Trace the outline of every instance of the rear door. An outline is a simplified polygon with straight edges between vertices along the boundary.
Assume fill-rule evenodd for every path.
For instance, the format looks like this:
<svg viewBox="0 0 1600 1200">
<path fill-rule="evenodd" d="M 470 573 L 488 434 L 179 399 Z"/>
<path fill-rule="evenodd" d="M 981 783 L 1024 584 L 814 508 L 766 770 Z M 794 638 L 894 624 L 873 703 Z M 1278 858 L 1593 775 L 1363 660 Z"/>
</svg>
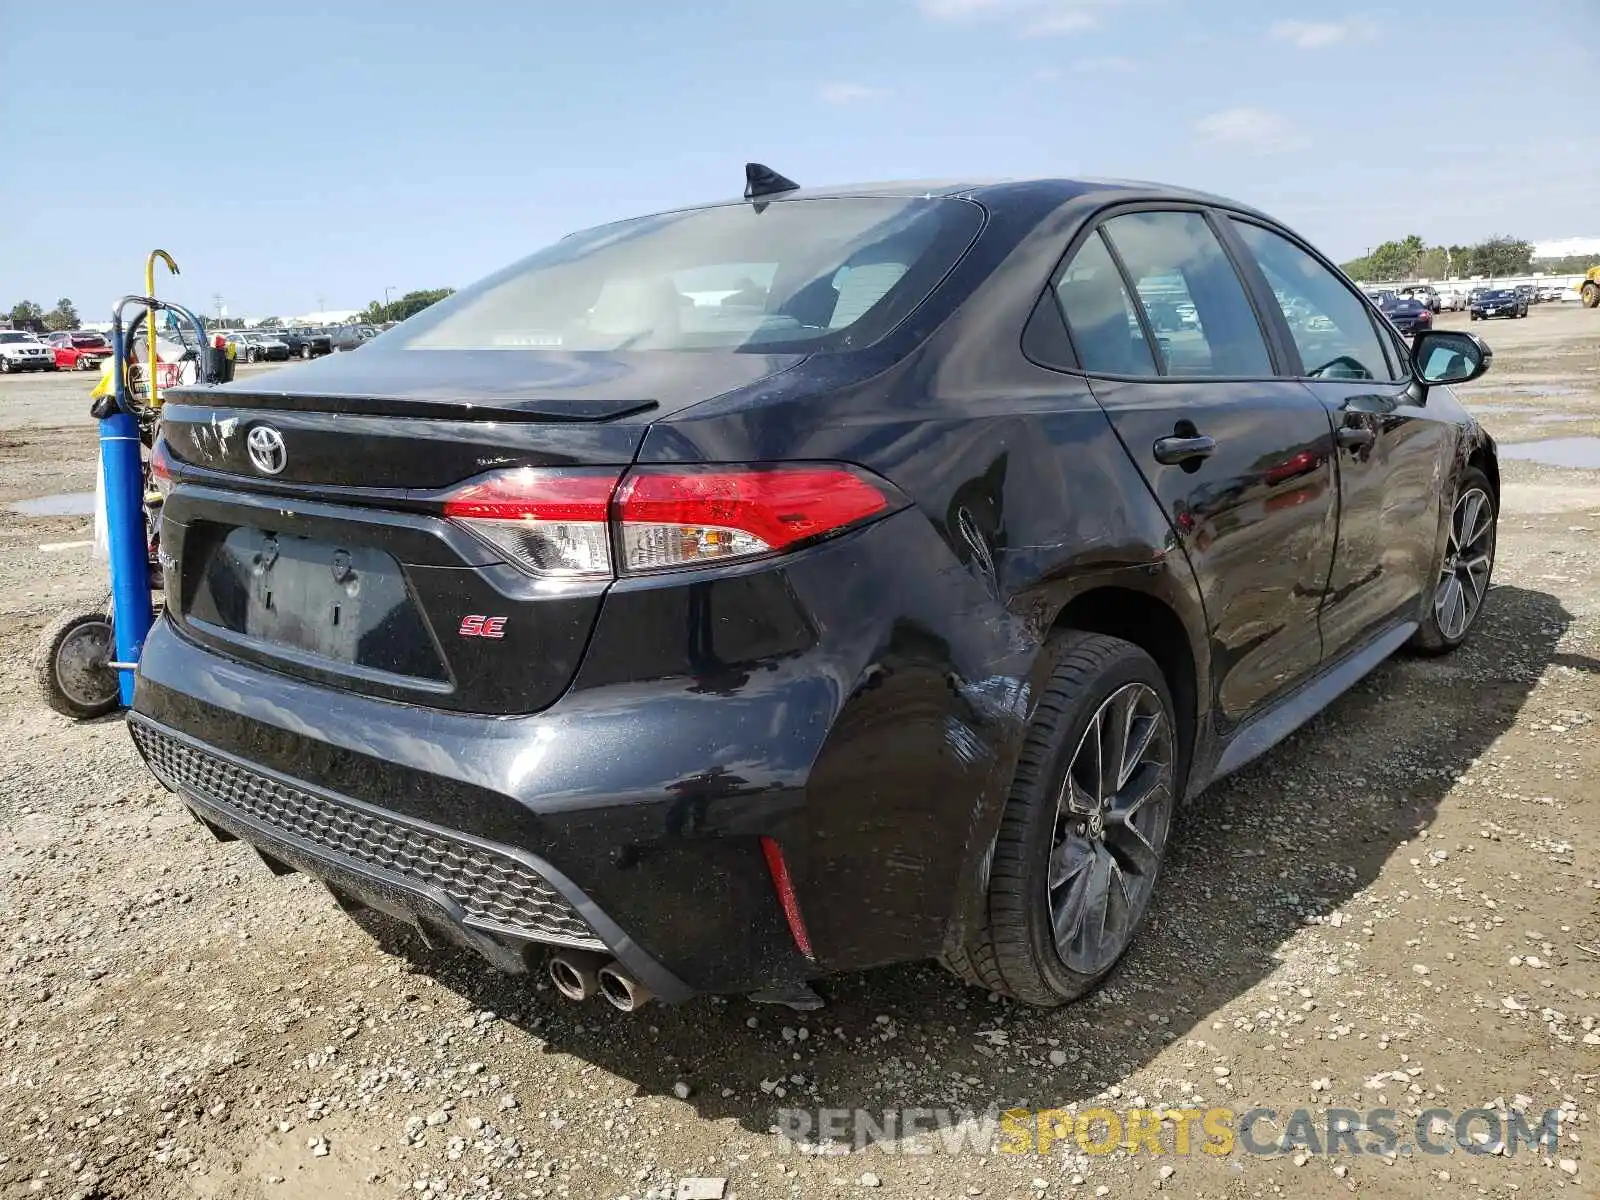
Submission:
<svg viewBox="0 0 1600 1200">
<path fill-rule="evenodd" d="M 1322 657 L 1316 615 L 1332 562 L 1336 519 L 1335 488 L 1330 461 L 1332 431 L 1326 411 L 1300 383 L 1276 377 L 1276 364 L 1260 320 L 1206 212 L 1163 207 L 1112 214 L 1083 240 L 1055 279 L 1055 290 L 1081 365 L 1122 442 L 1140 468 L 1186 550 L 1203 594 L 1212 644 L 1217 709 L 1228 726 L 1243 719 L 1314 671 Z"/>
<path fill-rule="evenodd" d="M 1403 341 L 1342 278 L 1308 249 L 1276 229 L 1236 218 L 1231 223 L 1247 259 L 1256 266 L 1284 318 L 1297 359 L 1290 369 L 1326 410 L 1336 429 L 1340 513 L 1338 541 L 1328 591 L 1320 616 L 1325 651 L 1331 657 L 1349 651 L 1414 609 L 1423 590 L 1432 586 L 1445 474 L 1456 437 L 1456 426 L 1446 415 L 1430 413 Z"/>
</svg>

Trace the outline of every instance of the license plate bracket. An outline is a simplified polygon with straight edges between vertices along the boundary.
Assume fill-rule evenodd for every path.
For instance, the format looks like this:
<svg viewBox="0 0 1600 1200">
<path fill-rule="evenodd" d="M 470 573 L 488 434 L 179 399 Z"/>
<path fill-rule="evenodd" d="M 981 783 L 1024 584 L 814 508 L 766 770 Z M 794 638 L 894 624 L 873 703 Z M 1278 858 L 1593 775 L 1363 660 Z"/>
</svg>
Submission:
<svg viewBox="0 0 1600 1200">
<path fill-rule="evenodd" d="M 210 550 L 186 615 L 259 644 L 358 667 L 435 680 L 446 677 L 434 643 L 397 560 L 373 547 L 340 544 L 245 527 L 222 530 Z"/>
</svg>

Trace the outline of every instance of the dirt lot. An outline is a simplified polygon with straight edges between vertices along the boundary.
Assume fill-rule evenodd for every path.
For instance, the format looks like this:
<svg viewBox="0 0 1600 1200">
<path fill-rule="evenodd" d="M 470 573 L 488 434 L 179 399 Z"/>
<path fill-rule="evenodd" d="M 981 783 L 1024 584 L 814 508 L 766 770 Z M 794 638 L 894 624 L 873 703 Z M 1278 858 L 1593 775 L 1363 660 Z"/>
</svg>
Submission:
<svg viewBox="0 0 1600 1200">
<path fill-rule="evenodd" d="M 668 1197 L 686 1176 L 726 1180 L 726 1196 L 860 1197 L 1211 1196 L 1594 1196 L 1600 1193 L 1600 563 L 1600 472 L 1507 459 L 1497 583 L 1472 643 L 1449 660 L 1396 659 L 1260 763 L 1218 787 L 1184 817 L 1151 921 L 1110 984 L 1087 1003 L 1048 1014 L 989 999 L 929 965 L 827 981 L 828 1007 L 811 1014 L 718 1000 L 624 1016 L 596 1002 L 580 1008 L 455 956 L 388 957 L 304 876 L 276 878 L 240 844 L 216 845 L 142 769 L 118 720 L 74 726 L 43 707 L 25 669 L 38 630 L 104 586 L 87 550 L 38 548 L 89 537 L 87 519 L 0 514 L 0 651 L 8 665 L 0 686 L 0 880 L 0 1197 Z M 1556 1153 L 1277 1155 L 1083 1155 L 1070 1138 L 1049 1154 L 801 1154 L 771 1132 L 780 1108 L 990 1107 L 1311 1109 L 1391 1107 L 1404 1134 L 1425 1109 L 1561 1110 Z M 1600 435 L 1600 312 L 1540 305 L 1527 320 L 1476 326 L 1498 350 L 1495 368 L 1466 395 L 1502 443 Z M 94 445 L 81 376 L 0 379 L 0 509 L 16 500 L 91 488 Z"/>
</svg>

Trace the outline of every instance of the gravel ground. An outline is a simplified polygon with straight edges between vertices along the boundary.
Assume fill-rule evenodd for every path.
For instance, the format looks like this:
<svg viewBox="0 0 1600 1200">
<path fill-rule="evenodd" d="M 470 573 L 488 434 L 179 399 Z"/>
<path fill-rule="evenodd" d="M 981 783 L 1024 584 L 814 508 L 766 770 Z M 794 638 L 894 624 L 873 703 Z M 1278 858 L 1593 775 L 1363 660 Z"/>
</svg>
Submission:
<svg viewBox="0 0 1600 1200">
<path fill-rule="evenodd" d="M 1507 460 L 1497 582 L 1472 643 L 1448 660 L 1395 659 L 1258 764 L 1216 788 L 1183 817 L 1150 922 L 1107 986 L 1083 1004 L 1044 1014 L 967 990 L 934 966 L 899 967 L 824 982 L 828 1007 L 810 1014 L 715 999 L 624 1016 L 597 1002 L 573 1007 L 542 982 L 509 980 L 453 954 L 388 955 L 304 876 L 274 877 L 240 844 L 216 845 L 142 769 L 118 720 L 71 725 L 32 694 L 25 663 L 45 622 L 103 588 L 101 572 L 83 549 L 39 550 L 90 537 L 85 517 L 29 518 L 3 510 L 13 500 L 92 488 L 94 443 L 82 376 L 0 379 L 0 726 L 0 880 L 0 1197 L 629 1197 L 745 1197 L 1186 1196 L 1596 1196 L 1600 1186 L 1600 744 L 1600 649 L 1600 472 Z M 1221 1156 L 1082 1155 L 1070 1140 L 1050 1153 L 805 1154 L 772 1133 L 782 1107 L 1054 1107 L 1397 1109 L 1402 1130 L 1427 1108 L 1561 1111 L 1556 1153 Z M 1600 434 L 1600 314 L 1567 305 L 1537 307 L 1529 320 L 1475 326 L 1499 351 L 1493 372 L 1466 393 L 1501 442 Z"/>
</svg>

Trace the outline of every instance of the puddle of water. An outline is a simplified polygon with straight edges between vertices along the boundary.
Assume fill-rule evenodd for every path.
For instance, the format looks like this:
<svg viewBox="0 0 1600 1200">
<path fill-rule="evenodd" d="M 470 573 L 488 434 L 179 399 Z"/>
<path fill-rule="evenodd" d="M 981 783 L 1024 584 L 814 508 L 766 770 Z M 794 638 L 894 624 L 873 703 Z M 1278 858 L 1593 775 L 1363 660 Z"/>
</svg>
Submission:
<svg viewBox="0 0 1600 1200">
<path fill-rule="evenodd" d="M 1600 469 L 1600 437 L 1589 436 L 1548 439 L 1541 441 L 1505 444 L 1498 447 L 1501 457 L 1535 462 L 1559 467 Z"/>
<path fill-rule="evenodd" d="M 1506 387 L 1500 390 L 1522 395 L 1543 396 L 1567 396 L 1580 394 L 1584 390 L 1575 386 L 1562 384 L 1544 384 L 1542 385 L 1517 385 Z"/>
<path fill-rule="evenodd" d="M 79 492 L 59 494 L 17 501 L 7 505 L 7 511 L 26 516 L 89 516 L 94 514 L 95 492 Z"/>
</svg>

